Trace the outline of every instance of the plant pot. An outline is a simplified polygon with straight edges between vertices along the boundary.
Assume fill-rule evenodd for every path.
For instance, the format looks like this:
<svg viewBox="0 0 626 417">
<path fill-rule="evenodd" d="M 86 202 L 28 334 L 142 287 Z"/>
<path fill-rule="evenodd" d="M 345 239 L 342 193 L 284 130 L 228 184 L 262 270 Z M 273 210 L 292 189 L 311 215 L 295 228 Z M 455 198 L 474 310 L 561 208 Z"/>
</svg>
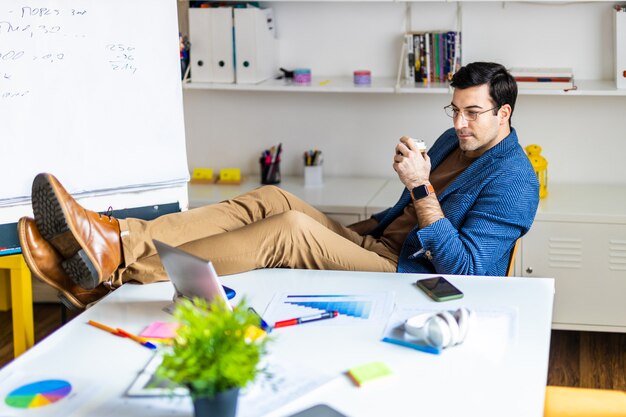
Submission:
<svg viewBox="0 0 626 417">
<path fill-rule="evenodd" d="M 235 417 L 236 413 L 239 392 L 239 388 L 232 388 L 232 389 L 218 393 L 213 397 L 198 398 L 193 401 L 195 417 Z"/>
</svg>

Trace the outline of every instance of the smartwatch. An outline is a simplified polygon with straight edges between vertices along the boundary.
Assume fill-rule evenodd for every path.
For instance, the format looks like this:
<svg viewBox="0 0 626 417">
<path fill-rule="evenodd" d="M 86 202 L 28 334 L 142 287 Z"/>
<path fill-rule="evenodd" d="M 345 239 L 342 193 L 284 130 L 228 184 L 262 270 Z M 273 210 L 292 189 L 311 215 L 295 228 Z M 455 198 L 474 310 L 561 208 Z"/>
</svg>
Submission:
<svg viewBox="0 0 626 417">
<path fill-rule="evenodd" d="M 434 193 L 435 191 L 432 185 L 433 184 L 428 183 L 415 187 L 411 190 L 411 194 L 414 201 L 416 201 Z"/>
</svg>

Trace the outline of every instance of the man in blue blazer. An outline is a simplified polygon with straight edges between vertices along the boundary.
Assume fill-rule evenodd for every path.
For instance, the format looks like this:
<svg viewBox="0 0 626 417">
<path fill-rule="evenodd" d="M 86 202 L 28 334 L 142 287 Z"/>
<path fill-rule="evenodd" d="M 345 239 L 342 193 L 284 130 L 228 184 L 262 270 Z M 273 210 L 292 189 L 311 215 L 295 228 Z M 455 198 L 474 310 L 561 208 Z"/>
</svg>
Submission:
<svg viewBox="0 0 626 417">
<path fill-rule="evenodd" d="M 519 144 L 516 132 L 510 125 L 517 94 L 516 83 L 503 66 L 489 63 L 474 63 L 468 65 L 454 75 L 451 85 L 455 89 L 451 104 L 445 107 L 446 113 L 453 119 L 454 127 L 443 133 L 425 156 L 421 157 L 408 137 L 402 137 L 397 147 L 393 166 L 402 182 L 406 187 L 397 203 L 392 207 L 373 216 L 374 220 L 354 227 L 360 230 L 371 229 L 368 233 L 389 241 L 399 253 L 398 272 L 431 272 L 470 275 L 504 275 L 514 243 L 529 230 L 535 217 L 539 199 L 537 178 L 527 157 Z M 403 240 L 386 239 L 385 235 L 394 235 L 396 229 L 406 229 L 407 221 L 414 225 Z"/>
<path fill-rule="evenodd" d="M 152 282 L 168 279 L 152 241 L 156 239 L 211 261 L 219 274 L 231 274 L 258 268 L 284 267 L 296 268 L 504 276 L 514 242 L 530 229 L 538 204 L 538 181 L 527 157 L 518 142 L 511 120 L 517 94 L 516 82 L 500 64 L 476 62 L 461 68 L 452 78 L 453 98 L 445 109 L 455 127 L 443 133 L 427 154 L 423 154 L 412 139 L 403 136 L 394 150 L 393 166 L 405 189 L 396 205 L 364 221 L 345 228 L 302 200 L 275 186 L 265 186 L 227 201 L 146 221 L 138 219 L 117 219 L 87 210 L 78 204 L 53 175 L 44 173 L 37 175 L 33 183 L 32 200 L 34 218 L 23 217 L 18 224 L 18 233 L 25 260 L 35 276 L 58 290 L 66 305 L 80 309 L 127 281 Z"/>
</svg>

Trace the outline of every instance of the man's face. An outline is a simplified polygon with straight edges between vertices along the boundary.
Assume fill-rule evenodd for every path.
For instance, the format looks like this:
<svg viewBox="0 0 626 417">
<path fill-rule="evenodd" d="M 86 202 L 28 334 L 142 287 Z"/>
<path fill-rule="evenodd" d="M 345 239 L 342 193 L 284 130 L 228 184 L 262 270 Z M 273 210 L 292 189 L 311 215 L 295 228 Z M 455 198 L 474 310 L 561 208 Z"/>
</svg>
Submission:
<svg viewBox="0 0 626 417">
<path fill-rule="evenodd" d="M 455 89 L 451 105 L 459 111 L 457 116 L 453 119 L 454 125 L 459 142 L 460 149 L 465 152 L 468 157 L 478 157 L 501 141 L 510 131 L 508 124 L 508 107 L 486 111 L 496 106 L 489 96 L 489 86 L 487 84 L 463 89 Z M 465 115 L 470 119 L 472 114 L 478 117 L 474 120 L 466 120 Z"/>
</svg>

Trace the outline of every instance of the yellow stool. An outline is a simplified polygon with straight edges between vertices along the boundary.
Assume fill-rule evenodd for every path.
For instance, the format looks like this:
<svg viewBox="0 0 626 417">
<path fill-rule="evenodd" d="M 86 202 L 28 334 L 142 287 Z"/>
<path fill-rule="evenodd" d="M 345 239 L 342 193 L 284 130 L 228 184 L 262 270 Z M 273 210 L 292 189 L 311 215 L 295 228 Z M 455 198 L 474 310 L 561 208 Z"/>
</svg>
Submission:
<svg viewBox="0 0 626 417">
<path fill-rule="evenodd" d="M 22 256 L 23 255 L 9 255 L 7 256 L 0 256 L 0 269 L 6 269 L 10 270 L 10 280 L 12 312 L 14 352 L 14 357 L 18 356 L 34 345 L 34 335 L 33 312 L 31 274 Z M 8 293 L 7 285 L 4 285 L 0 287 L 4 292 Z"/>
</svg>

